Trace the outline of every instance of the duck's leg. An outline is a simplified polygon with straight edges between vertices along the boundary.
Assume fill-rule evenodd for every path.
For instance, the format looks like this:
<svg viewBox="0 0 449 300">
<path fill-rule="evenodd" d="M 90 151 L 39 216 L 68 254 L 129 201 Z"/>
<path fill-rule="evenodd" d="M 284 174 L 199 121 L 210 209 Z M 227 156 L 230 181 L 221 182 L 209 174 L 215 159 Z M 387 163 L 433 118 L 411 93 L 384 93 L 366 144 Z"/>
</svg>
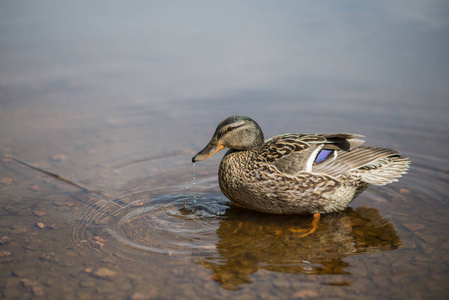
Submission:
<svg viewBox="0 0 449 300">
<path fill-rule="evenodd" d="M 315 212 L 313 215 L 313 220 L 311 224 L 313 226 L 309 229 L 289 229 L 292 233 L 306 232 L 298 237 L 304 237 L 311 234 L 315 232 L 318 227 L 318 226 L 320 219 L 320 214 L 319 212 Z"/>
</svg>

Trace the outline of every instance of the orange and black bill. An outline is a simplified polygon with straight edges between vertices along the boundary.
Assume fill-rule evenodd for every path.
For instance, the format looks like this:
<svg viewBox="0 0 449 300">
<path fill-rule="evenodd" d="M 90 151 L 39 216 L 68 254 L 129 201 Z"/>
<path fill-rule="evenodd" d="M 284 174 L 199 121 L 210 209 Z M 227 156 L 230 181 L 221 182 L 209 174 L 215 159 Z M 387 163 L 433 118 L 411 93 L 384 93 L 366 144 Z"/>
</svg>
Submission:
<svg viewBox="0 0 449 300">
<path fill-rule="evenodd" d="M 224 146 L 218 143 L 217 142 L 216 138 L 213 138 L 209 144 L 202 150 L 195 155 L 192 159 L 193 164 L 195 162 L 204 160 L 208 158 L 214 154 L 215 153 L 224 148 Z"/>
</svg>

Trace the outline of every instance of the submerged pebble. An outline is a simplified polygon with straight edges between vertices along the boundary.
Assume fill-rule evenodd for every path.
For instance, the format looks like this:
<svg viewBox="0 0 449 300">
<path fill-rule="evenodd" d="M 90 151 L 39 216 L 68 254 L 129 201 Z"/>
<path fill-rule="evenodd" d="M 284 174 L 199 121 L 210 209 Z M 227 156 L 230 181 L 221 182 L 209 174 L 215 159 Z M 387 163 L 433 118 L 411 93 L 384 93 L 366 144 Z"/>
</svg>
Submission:
<svg viewBox="0 0 449 300">
<path fill-rule="evenodd" d="M 411 192 L 411 191 L 405 188 L 402 188 L 398 191 L 402 194 L 410 194 Z"/>
<path fill-rule="evenodd" d="M 35 296 L 44 296 L 44 293 L 42 287 L 38 286 L 32 286 L 32 294 Z"/>
<path fill-rule="evenodd" d="M 12 181 L 12 178 L 0 178 L 0 183 L 8 185 L 12 183 L 13 179 Z"/>
<path fill-rule="evenodd" d="M 296 292 L 292 295 L 293 300 L 294 299 L 304 299 L 315 298 L 319 296 L 318 292 L 314 290 L 301 290 Z"/>
<path fill-rule="evenodd" d="M 37 216 L 41 217 L 46 215 L 46 212 L 37 210 L 33 211 L 33 214 Z"/>
<path fill-rule="evenodd" d="M 64 206 L 70 207 L 74 205 L 74 203 L 72 202 L 65 201 L 59 200 L 52 202 L 52 205 L 59 207 Z"/>
<path fill-rule="evenodd" d="M 39 190 L 39 186 L 35 184 L 33 185 L 32 185 L 28 188 L 31 190 L 35 192 L 38 192 Z"/>
<path fill-rule="evenodd" d="M 10 251 L 2 250 L 0 250 L 0 258 L 7 257 L 11 256 L 12 255 Z"/>
<path fill-rule="evenodd" d="M 110 278 L 115 276 L 116 274 L 116 272 L 104 267 L 93 271 L 92 274 L 96 277 L 102 279 L 110 279 Z"/>
<path fill-rule="evenodd" d="M 45 253 L 40 256 L 39 259 L 42 261 L 49 261 L 53 259 L 55 255 L 55 253 L 53 252 L 48 252 L 50 253 Z"/>
<path fill-rule="evenodd" d="M 29 242 L 23 246 L 24 249 L 29 250 L 33 250 L 33 251 L 37 249 L 36 246 L 36 244 L 30 243 Z"/>
<path fill-rule="evenodd" d="M 42 229 L 45 228 L 45 227 L 44 223 L 41 222 L 37 222 L 35 225 L 35 227 Z"/>
<path fill-rule="evenodd" d="M 14 225 L 12 229 L 12 234 L 20 234 L 24 233 L 28 231 L 28 228 L 26 226 L 20 225 Z"/>
<path fill-rule="evenodd" d="M 55 230 L 58 229 L 57 225 L 55 224 L 50 224 L 52 225 L 48 225 L 47 228 L 51 230 Z"/>
<path fill-rule="evenodd" d="M 34 281 L 30 279 L 26 278 L 20 278 L 20 283 L 21 283 L 23 287 L 30 288 L 37 285 L 38 284 Z"/>
<path fill-rule="evenodd" d="M 8 236 L 4 236 L 0 237 L 0 244 L 1 246 L 6 245 L 12 241 L 12 238 Z"/>
<path fill-rule="evenodd" d="M 404 224 L 404 228 L 405 227 L 411 231 L 416 231 L 422 229 L 426 228 L 425 227 L 425 225 L 417 223 L 412 223 L 410 224 Z"/>
</svg>

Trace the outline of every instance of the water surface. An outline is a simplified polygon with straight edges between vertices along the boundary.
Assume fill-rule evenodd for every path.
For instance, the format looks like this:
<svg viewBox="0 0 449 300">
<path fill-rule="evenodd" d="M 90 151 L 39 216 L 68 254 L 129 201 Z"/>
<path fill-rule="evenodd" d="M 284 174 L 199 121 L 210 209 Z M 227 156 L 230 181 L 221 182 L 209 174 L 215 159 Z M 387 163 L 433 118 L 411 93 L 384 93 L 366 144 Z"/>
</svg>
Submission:
<svg viewBox="0 0 449 300">
<path fill-rule="evenodd" d="M 447 232 L 449 164 L 448 45 L 447 5 L 444 1 L 414 2 L 391 1 L 368 5 L 347 1 L 339 4 L 232 2 L 217 4 L 122 4 L 117 2 L 64 4 L 50 1 L 31 3 L 0 3 L 0 149 L 2 153 L 0 168 L 0 296 L 7 299 L 21 298 L 210 299 L 334 298 L 339 299 L 424 299 L 449 297 L 449 236 Z M 394 148 L 412 160 L 412 168 L 399 182 L 382 187 L 371 187 L 351 203 L 346 211 L 322 216 L 320 226 L 314 234 L 301 239 L 288 229 L 308 227 L 312 216 L 273 216 L 235 208 L 220 192 L 216 174 L 222 153 L 195 165 L 195 182 L 190 158 L 208 142 L 220 120 L 235 113 L 249 115 L 261 125 L 266 137 L 288 132 L 352 132 L 366 135 L 366 145 Z"/>
</svg>

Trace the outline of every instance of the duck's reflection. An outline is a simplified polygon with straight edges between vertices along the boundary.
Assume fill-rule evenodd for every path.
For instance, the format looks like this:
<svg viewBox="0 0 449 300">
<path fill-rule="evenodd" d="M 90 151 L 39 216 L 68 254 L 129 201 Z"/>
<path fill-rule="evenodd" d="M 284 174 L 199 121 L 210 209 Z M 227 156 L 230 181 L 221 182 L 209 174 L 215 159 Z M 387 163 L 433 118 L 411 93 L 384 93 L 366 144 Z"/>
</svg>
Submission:
<svg viewBox="0 0 449 300">
<path fill-rule="evenodd" d="M 243 284 L 251 283 L 250 274 L 254 273 L 261 269 L 280 272 L 308 274 L 347 274 L 344 269 L 349 265 L 342 260 L 345 256 L 364 253 L 393 250 L 400 246 L 400 240 L 394 227 L 388 220 L 382 218 L 377 209 L 362 207 L 354 209 L 349 208 L 343 212 L 323 215 L 316 233 L 299 239 L 298 234 L 293 233 L 288 229 L 295 228 L 306 228 L 310 225 L 311 217 L 295 216 L 282 216 L 262 214 L 234 208 L 228 210 L 221 221 L 217 233 L 219 240 L 216 246 L 219 255 L 215 257 L 209 257 L 203 260 L 204 264 L 213 271 L 213 279 L 221 284 L 223 288 L 234 289 Z"/>
</svg>

